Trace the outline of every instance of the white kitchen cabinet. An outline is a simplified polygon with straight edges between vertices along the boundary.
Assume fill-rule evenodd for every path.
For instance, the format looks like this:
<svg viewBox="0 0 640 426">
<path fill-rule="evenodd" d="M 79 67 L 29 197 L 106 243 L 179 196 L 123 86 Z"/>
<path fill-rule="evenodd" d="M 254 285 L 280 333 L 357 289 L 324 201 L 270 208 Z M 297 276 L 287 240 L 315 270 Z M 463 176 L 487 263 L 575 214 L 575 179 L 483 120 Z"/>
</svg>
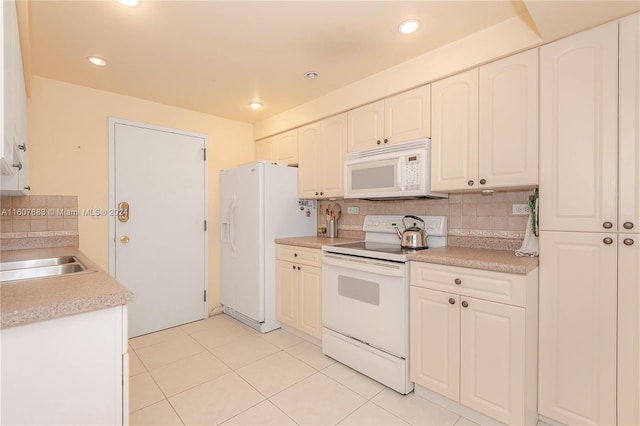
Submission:
<svg viewBox="0 0 640 426">
<path fill-rule="evenodd" d="M 117 425 L 128 424 L 129 407 L 128 380 L 127 306 L 118 306 L 110 308 L 8 328 L 0 330 L 1 338 L 1 390 L 2 424 L 50 424 Z"/>
<path fill-rule="evenodd" d="M 255 142 L 255 150 L 256 160 L 263 160 L 294 165 L 298 165 L 298 137 L 297 128 L 289 131 Z"/>
<path fill-rule="evenodd" d="M 620 187 L 618 217 L 618 298 L 618 349 L 617 416 L 618 424 L 631 425 L 640 425 L 640 311 L 638 307 L 640 303 L 640 180 L 637 175 L 640 171 L 640 126 L 638 122 L 640 115 L 640 14 L 636 14 L 621 21 L 619 29 L 619 82 L 620 86 L 619 105 L 619 183 Z"/>
<path fill-rule="evenodd" d="M 540 230 L 602 232 L 617 229 L 618 129 L 618 22 L 613 22 L 540 47 Z"/>
<path fill-rule="evenodd" d="M 298 183 L 299 197 L 305 199 L 317 199 L 343 196 L 343 165 L 346 146 L 347 122 L 347 114 L 345 113 L 316 122 L 298 129 L 299 149 L 299 168 Z"/>
<path fill-rule="evenodd" d="M 566 424 L 616 425 L 616 320 L 617 289 L 616 234 L 562 232 L 541 232 L 540 241 L 541 264 L 540 273 L 540 296 L 539 411 L 541 415 Z"/>
<path fill-rule="evenodd" d="M 516 188 L 531 187 L 538 185 L 538 49 L 533 49 L 436 82 L 432 84 L 432 190 L 451 192 L 476 189 Z"/>
<path fill-rule="evenodd" d="M 348 112 L 348 123 L 347 152 L 357 152 L 391 144 L 405 142 L 430 136 L 430 85 L 425 85 L 352 110 Z"/>
<path fill-rule="evenodd" d="M 478 70 L 474 69 L 469 71 L 432 83 L 432 120 L 431 163 L 431 190 L 436 191 L 447 191 L 473 188 L 477 188 L 478 164 Z"/>
<path fill-rule="evenodd" d="M 27 104 L 16 10 L 15 1 L 4 1 L 0 7 L 2 30 L 1 54 L 2 66 L 0 71 L 1 91 L 0 89 L 2 124 L 0 131 L 2 140 L 0 162 L 0 171 L 2 175 L 0 191 L 2 195 L 23 195 L 29 192 L 29 169 L 27 151 Z"/>
<path fill-rule="evenodd" d="M 321 250 L 278 244 L 276 254 L 276 319 L 282 323 L 320 340 L 322 332 L 321 308 L 322 290 L 321 259 Z"/>
<path fill-rule="evenodd" d="M 411 344 L 411 379 L 417 384 L 416 394 L 422 394 L 420 386 L 484 415 L 508 424 L 535 424 L 537 420 L 536 404 L 537 298 L 538 275 L 536 269 L 526 276 L 415 262 L 411 262 L 411 312 L 410 316 Z"/>
</svg>

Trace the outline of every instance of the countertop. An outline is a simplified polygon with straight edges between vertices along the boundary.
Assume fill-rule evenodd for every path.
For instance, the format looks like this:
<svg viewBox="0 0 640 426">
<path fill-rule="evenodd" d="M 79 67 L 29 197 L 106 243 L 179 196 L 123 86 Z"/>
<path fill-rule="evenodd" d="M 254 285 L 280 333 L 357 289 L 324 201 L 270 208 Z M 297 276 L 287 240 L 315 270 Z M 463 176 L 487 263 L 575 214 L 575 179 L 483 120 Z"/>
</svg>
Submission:
<svg viewBox="0 0 640 426">
<path fill-rule="evenodd" d="M 416 251 L 408 255 L 409 260 L 453 266 L 486 270 L 491 271 L 525 275 L 532 270 L 538 267 L 538 257 L 517 257 L 512 250 L 502 250 L 448 246 L 441 248 L 432 248 L 425 250 Z M 324 245 L 333 245 L 361 241 L 356 239 L 346 238 L 328 238 L 313 236 L 305 237 L 277 238 L 275 243 L 320 249 Z"/>
<path fill-rule="evenodd" d="M 6 251 L 2 251 L 2 261 L 9 261 L 64 256 L 75 256 L 91 271 L 62 276 L 15 281 L 1 284 L 0 291 L 0 328 L 6 328 L 115 306 L 127 304 L 134 296 L 131 292 L 99 267 L 75 247 Z"/>
<path fill-rule="evenodd" d="M 514 251 L 506 250 L 484 249 L 448 246 L 441 248 L 433 248 L 417 251 L 408 255 L 409 260 L 446 265 L 500 272 L 525 275 L 532 270 L 538 267 L 538 257 L 520 257 L 515 255 Z"/>
<path fill-rule="evenodd" d="M 361 241 L 361 239 L 345 238 L 337 237 L 339 238 L 332 238 L 313 236 L 306 236 L 302 237 L 279 238 L 275 239 L 275 243 L 318 249 L 320 249 L 324 245 L 332 245 L 343 244 Z"/>
</svg>

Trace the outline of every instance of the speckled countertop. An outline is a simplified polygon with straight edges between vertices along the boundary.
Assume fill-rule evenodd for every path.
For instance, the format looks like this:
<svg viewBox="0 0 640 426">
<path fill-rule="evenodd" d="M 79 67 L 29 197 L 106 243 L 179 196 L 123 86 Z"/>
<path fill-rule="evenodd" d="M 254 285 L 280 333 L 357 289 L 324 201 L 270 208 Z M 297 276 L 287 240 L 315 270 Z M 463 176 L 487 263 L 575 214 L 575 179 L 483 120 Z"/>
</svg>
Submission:
<svg viewBox="0 0 640 426">
<path fill-rule="evenodd" d="M 443 248 L 433 248 L 413 252 L 408 255 L 409 260 L 446 265 L 525 275 L 532 270 L 538 267 L 538 257 L 516 257 L 513 250 L 502 250 L 448 246 Z M 308 237 L 278 238 L 275 243 L 321 249 L 322 245 L 333 245 L 354 242 L 359 240 L 348 238 L 327 238 L 310 236 Z"/>
<path fill-rule="evenodd" d="M 520 257 L 515 255 L 514 251 L 447 246 L 442 248 L 433 248 L 417 251 L 408 255 L 409 260 L 446 265 L 478 269 L 500 272 L 525 275 L 532 270 L 538 267 L 538 257 Z"/>
<path fill-rule="evenodd" d="M 300 237 L 280 238 L 275 239 L 276 244 L 283 244 L 310 248 L 319 249 L 324 245 L 333 245 L 349 243 L 353 242 L 362 241 L 357 239 L 349 238 L 332 238 L 313 236 L 308 236 L 304 237 Z"/>
<path fill-rule="evenodd" d="M 0 291 L 0 328 L 6 328 L 59 317 L 127 304 L 133 296 L 131 292 L 96 265 L 75 247 L 6 251 L 2 252 L 2 261 L 12 261 L 74 255 L 91 271 L 62 276 L 15 281 L 1 284 Z"/>
</svg>

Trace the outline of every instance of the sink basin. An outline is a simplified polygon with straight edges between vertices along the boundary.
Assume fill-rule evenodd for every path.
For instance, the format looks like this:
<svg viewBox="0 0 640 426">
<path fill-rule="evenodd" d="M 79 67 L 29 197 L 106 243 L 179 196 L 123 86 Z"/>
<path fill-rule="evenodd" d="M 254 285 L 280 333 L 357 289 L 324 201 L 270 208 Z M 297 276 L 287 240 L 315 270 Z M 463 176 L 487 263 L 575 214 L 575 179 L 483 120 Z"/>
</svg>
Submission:
<svg viewBox="0 0 640 426">
<path fill-rule="evenodd" d="M 79 273 L 87 271 L 87 267 L 74 256 L 63 256 L 57 257 L 4 262 L 0 262 L 0 279 L 3 283 L 12 281 L 28 279 L 60 276 Z"/>
</svg>

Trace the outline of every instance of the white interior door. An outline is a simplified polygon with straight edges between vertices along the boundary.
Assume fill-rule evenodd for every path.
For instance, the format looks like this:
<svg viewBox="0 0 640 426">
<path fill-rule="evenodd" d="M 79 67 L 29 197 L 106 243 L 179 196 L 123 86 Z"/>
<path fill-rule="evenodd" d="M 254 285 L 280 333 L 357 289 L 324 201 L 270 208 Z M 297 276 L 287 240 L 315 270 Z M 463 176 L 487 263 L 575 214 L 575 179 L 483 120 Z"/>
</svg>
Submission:
<svg viewBox="0 0 640 426">
<path fill-rule="evenodd" d="M 206 263 L 207 243 L 205 224 L 206 217 L 206 136 L 188 133 L 122 120 L 110 119 L 110 205 L 113 210 L 123 202 L 129 203 L 129 218 L 123 222 L 117 216 L 110 217 L 110 273 L 135 294 L 129 305 L 129 336 L 133 337 L 204 318 L 206 314 L 207 267 Z"/>
</svg>

